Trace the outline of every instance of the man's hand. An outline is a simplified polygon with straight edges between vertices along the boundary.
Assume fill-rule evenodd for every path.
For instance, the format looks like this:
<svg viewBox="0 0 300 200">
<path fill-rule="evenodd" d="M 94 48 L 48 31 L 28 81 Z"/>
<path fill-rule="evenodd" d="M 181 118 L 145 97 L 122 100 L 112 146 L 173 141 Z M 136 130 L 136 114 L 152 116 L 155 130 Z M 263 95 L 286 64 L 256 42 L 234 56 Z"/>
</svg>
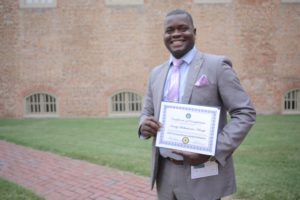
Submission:
<svg viewBox="0 0 300 200">
<path fill-rule="evenodd" d="M 148 138 L 152 136 L 156 136 L 157 132 L 158 132 L 162 125 L 159 121 L 157 121 L 152 115 L 151 117 L 147 117 L 143 122 L 141 125 L 140 131 L 141 133 L 144 137 Z"/>
<path fill-rule="evenodd" d="M 172 150 L 173 153 L 183 156 L 184 160 L 185 161 L 191 165 L 194 165 L 192 166 L 198 165 L 204 163 L 208 161 L 210 157 L 209 155 L 198 154 L 190 152 L 183 151 L 177 150 Z"/>
</svg>

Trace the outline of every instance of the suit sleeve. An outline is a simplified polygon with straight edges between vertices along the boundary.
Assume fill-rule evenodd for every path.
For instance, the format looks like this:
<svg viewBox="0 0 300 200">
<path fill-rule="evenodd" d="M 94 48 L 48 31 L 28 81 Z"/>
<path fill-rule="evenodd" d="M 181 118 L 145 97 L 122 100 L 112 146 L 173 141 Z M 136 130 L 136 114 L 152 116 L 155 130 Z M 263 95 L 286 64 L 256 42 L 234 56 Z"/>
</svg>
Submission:
<svg viewBox="0 0 300 200">
<path fill-rule="evenodd" d="M 218 83 L 219 93 L 222 100 L 223 105 L 228 112 L 231 118 L 218 135 L 216 154 L 215 156 L 218 161 L 221 165 L 226 165 L 226 160 L 242 142 L 249 131 L 254 124 L 256 117 L 256 113 L 254 108 L 251 102 L 249 97 L 242 87 L 238 78 L 231 66 L 231 62 L 227 59 L 223 59 L 220 70 L 218 74 Z"/>
<path fill-rule="evenodd" d="M 146 117 L 151 116 L 155 115 L 154 114 L 153 97 L 151 87 L 151 78 L 153 73 L 151 73 L 148 82 L 146 93 L 144 98 L 144 102 L 142 111 L 140 117 L 139 123 L 139 127 L 138 134 L 141 139 L 149 139 L 142 136 L 140 130 L 141 127 L 140 127 Z"/>
</svg>

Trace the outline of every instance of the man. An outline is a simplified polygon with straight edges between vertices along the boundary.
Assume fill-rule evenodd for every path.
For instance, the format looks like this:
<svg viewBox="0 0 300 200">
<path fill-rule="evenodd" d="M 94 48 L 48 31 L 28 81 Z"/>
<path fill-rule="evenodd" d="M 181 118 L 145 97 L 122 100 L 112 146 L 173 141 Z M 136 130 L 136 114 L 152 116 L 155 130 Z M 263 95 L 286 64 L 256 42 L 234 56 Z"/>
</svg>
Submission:
<svg viewBox="0 0 300 200">
<path fill-rule="evenodd" d="M 247 94 L 243 89 L 236 75 L 231 66 L 231 62 L 223 56 L 210 55 L 199 52 L 194 45 L 196 33 L 191 15 L 185 11 L 181 10 L 174 10 L 167 14 L 164 23 L 164 44 L 171 54 L 170 59 L 165 63 L 153 69 L 150 76 L 143 109 L 140 120 L 139 137 L 143 139 L 153 138 L 152 165 L 152 189 L 156 181 L 158 199 L 173 200 L 215 200 L 233 193 L 236 191 L 235 177 L 232 157 L 232 153 L 236 150 L 241 143 L 252 126 L 255 122 L 256 113 Z M 198 154 L 155 147 L 156 134 L 163 124 L 158 121 L 161 103 L 163 101 L 174 101 L 173 99 L 169 99 L 169 94 L 173 89 L 173 79 L 175 72 L 175 66 L 178 59 L 182 62 L 179 68 L 179 84 L 178 97 L 175 102 L 186 104 L 220 107 L 220 116 L 215 156 L 211 157 L 207 155 Z M 200 178 L 191 178 L 191 173 L 194 167 L 200 166 L 207 161 L 210 161 L 217 164 L 217 174 Z M 231 118 L 230 123 L 226 121 L 227 111 Z"/>
</svg>

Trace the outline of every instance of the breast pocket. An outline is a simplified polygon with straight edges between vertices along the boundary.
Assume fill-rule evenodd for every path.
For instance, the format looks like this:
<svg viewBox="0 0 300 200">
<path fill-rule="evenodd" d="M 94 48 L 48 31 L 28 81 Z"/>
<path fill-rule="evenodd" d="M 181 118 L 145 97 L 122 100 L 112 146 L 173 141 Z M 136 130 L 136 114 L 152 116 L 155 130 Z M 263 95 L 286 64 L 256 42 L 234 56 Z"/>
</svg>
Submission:
<svg viewBox="0 0 300 200">
<path fill-rule="evenodd" d="M 194 87 L 192 91 L 191 99 L 190 103 L 194 105 L 213 106 L 220 106 L 220 99 L 219 97 L 217 85 L 213 84 L 208 85 L 203 87 L 199 87 L 195 86 Z"/>
</svg>

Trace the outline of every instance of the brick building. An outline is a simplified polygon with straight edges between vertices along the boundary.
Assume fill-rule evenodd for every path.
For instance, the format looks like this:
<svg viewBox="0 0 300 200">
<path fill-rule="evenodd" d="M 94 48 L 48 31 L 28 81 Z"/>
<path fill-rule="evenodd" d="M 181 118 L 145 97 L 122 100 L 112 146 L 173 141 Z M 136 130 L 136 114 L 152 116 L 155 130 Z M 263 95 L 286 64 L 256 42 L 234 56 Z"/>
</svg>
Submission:
<svg viewBox="0 0 300 200">
<path fill-rule="evenodd" d="M 34 116 L 87 117 L 98 117 L 120 115 L 133 115 L 139 113 L 150 69 L 168 59 L 168 53 L 163 44 L 162 38 L 164 17 L 167 12 L 175 8 L 185 9 L 192 14 L 197 32 L 197 48 L 204 52 L 227 55 L 231 59 L 244 87 L 250 95 L 258 112 L 266 114 L 300 113 L 300 0 L 169 0 L 53 0 L 0 0 L 0 117 L 9 117 L 18 118 Z"/>
</svg>

